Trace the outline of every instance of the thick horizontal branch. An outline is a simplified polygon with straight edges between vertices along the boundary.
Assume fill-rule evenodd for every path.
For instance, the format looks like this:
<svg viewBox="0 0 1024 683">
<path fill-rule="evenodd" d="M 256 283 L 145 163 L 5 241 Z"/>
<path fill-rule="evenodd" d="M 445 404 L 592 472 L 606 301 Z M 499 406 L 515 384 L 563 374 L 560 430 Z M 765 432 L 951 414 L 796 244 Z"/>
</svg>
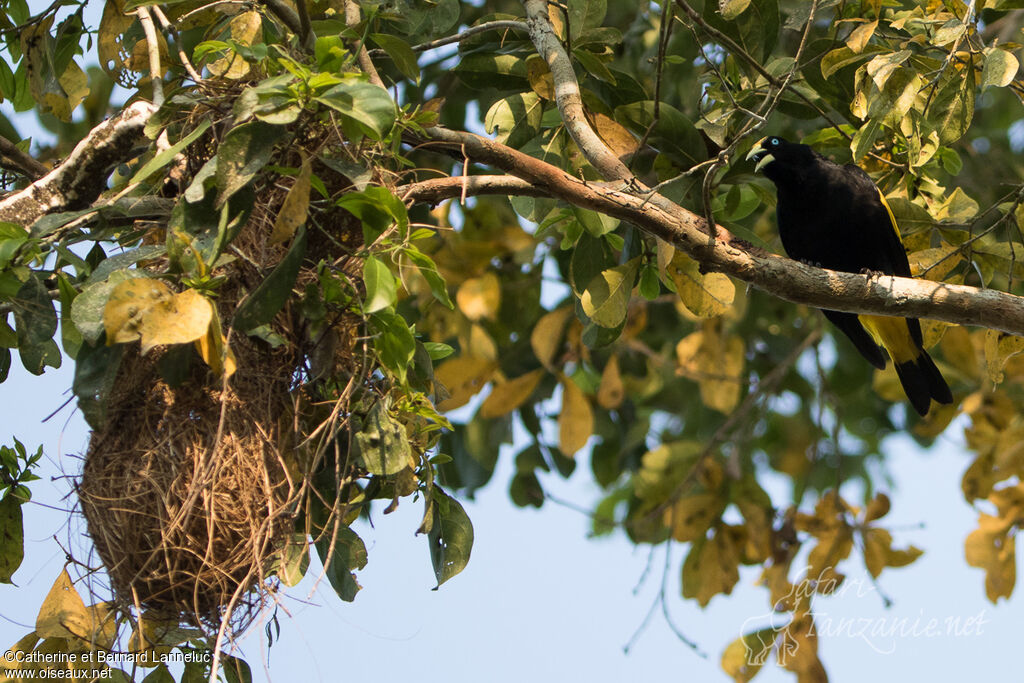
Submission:
<svg viewBox="0 0 1024 683">
<path fill-rule="evenodd" d="M 108 175 L 113 166 L 130 158 L 137 143 L 142 139 L 145 124 L 156 109 L 156 105 L 146 102 L 137 102 L 127 107 L 121 114 L 98 125 L 81 141 L 61 164 L 31 185 L 0 200 L 0 221 L 13 222 L 28 228 L 40 217 L 49 213 L 82 209 L 91 205 L 105 188 Z"/>
<path fill-rule="evenodd" d="M 549 196 L 629 222 L 640 229 L 667 242 L 698 260 L 708 270 L 723 272 L 781 299 L 821 308 L 858 313 L 920 317 L 968 325 L 977 325 L 1024 337 L 1024 298 L 998 291 L 911 278 L 854 274 L 816 268 L 755 248 L 718 225 L 715 236 L 710 235 L 704 218 L 654 195 L 650 200 L 630 193 L 629 182 L 593 183 L 582 181 L 553 166 L 481 136 L 439 128 L 425 130 L 432 140 L 422 142 L 423 147 L 458 153 L 475 162 L 501 169 L 526 181 L 518 185 L 505 180 L 501 181 L 510 193 Z M 488 191 L 497 188 L 497 181 L 479 181 L 464 190 L 457 177 L 446 182 L 424 181 L 435 184 L 413 195 L 432 202 L 448 197 L 473 194 L 470 187 Z"/>
</svg>

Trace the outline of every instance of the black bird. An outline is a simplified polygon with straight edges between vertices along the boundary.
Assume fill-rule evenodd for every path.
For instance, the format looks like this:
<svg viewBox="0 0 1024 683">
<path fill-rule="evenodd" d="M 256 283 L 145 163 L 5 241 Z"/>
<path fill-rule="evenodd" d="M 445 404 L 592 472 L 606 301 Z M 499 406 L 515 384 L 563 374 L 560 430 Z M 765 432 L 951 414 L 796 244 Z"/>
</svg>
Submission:
<svg viewBox="0 0 1024 683">
<path fill-rule="evenodd" d="M 757 161 L 755 171 L 762 171 L 777 187 L 777 223 L 783 246 L 790 257 L 812 265 L 851 273 L 874 272 L 911 278 L 910 267 L 895 219 L 881 192 L 865 171 L 853 164 L 839 165 L 823 157 L 808 146 L 770 135 L 756 143 L 747 158 Z M 879 346 L 884 347 L 892 359 L 906 395 L 917 412 L 923 416 L 927 414 L 932 399 L 944 404 L 952 403 L 951 390 L 923 346 L 921 328 L 917 319 L 867 315 L 825 310 L 824 315 L 848 336 L 860 353 L 876 368 L 884 369 L 886 361 Z"/>
</svg>

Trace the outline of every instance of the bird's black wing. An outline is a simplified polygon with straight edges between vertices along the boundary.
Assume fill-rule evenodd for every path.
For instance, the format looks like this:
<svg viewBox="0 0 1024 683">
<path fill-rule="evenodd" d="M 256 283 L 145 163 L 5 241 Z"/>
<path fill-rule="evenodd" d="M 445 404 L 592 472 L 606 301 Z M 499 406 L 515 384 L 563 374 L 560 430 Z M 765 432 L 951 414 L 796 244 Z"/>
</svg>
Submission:
<svg viewBox="0 0 1024 683">
<path fill-rule="evenodd" d="M 873 253 L 861 267 L 903 277 L 910 277 L 911 273 L 909 263 L 894 216 L 883 195 L 868 174 L 856 165 L 849 164 L 842 167 L 843 174 L 852 194 L 854 205 L 851 209 L 851 214 L 859 224 L 858 229 L 865 231 L 865 241 L 870 243 Z"/>
</svg>

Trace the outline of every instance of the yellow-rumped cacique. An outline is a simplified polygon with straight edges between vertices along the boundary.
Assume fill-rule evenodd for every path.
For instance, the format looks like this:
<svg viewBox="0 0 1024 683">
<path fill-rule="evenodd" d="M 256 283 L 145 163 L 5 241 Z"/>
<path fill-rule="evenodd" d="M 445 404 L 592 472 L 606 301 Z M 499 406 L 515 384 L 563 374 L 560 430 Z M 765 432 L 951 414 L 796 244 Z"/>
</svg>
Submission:
<svg viewBox="0 0 1024 683">
<path fill-rule="evenodd" d="M 894 216 L 883 195 L 865 171 L 853 164 L 839 165 L 827 159 L 806 145 L 790 142 L 778 136 L 768 136 L 754 145 L 747 157 L 756 161 L 755 171 L 762 171 L 777 187 L 777 223 L 782 243 L 789 257 L 815 266 L 852 273 L 872 272 L 911 278 L 910 267 Z M 884 369 L 886 362 L 881 347 L 887 351 L 910 403 L 921 416 L 927 415 L 932 399 L 945 405 L 953 402 L 950 389 L 933 361 L 923 347 L 921 328 L 917 319 L 857 314 L 824 309 L 823 314 L 849 338 L 860 353 L 876 368 Z"/>
</svg>

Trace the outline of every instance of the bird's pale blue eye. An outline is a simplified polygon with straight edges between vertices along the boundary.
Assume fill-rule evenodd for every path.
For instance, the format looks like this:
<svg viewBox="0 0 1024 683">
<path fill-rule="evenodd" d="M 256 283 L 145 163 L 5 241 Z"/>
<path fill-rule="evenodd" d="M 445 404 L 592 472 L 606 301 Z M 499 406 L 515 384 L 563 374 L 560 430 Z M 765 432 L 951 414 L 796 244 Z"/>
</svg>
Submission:
<svg viewBox="0 0 1024 683">
<path fill-rule="evenodd" d="M 770 145 L 777 146 L 779 143 L 779 139 L 774 137 L 769 140 Z"/>
</svg>

